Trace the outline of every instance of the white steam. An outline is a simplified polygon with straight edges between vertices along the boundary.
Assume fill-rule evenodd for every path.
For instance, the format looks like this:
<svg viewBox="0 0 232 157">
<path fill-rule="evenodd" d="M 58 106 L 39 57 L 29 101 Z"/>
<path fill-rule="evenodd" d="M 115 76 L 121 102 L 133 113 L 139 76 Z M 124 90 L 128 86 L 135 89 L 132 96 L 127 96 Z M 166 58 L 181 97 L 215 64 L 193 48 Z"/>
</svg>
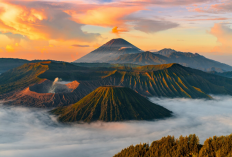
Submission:
<svg viewBox="0 0 232 157">
<path fill-rule="evenodd" d="M 39 157 L 43 156 L 56 157 L 61 157 L 65 156 L 74 157 L 85 157 L 96 156 L 107 157 L 112 156 L 124 148 L 132 144 L 137 144 L 141 142 L 151 142 L 159 139 L 164 136 L 173 135 L 177 137 L 180 135 L 198 134 L 202 144 L 206 138 L 216 135 L 229 135 L 232 131 L 232 97 L 226 96 L 221 96 L 216 98 L 216 100 L 202 100 L 180 99 L 165 99 L 151 98 L 150 100 L 165 107 L 174 112 L 175 117 L 167 119 L 148 122 L 144 121 L 136 122 L 137 121 L 130 122 L 104 123 L 100 122 L 89 124 L 64 125 L 57 123 L 54 117 L 49 115 L 46 110 L 19 108 L 12 108 L 0 107 L 0 157 Z"/>
<path fill-rule="evenodd" d="M 55 81 L 54 79 L 52 86 L 50 88 L 48 93 L 55 93 L 56 85 L 56 84 L 59 80 L 58 76 L 56 79 L 55 77 Z"/>
</svg>

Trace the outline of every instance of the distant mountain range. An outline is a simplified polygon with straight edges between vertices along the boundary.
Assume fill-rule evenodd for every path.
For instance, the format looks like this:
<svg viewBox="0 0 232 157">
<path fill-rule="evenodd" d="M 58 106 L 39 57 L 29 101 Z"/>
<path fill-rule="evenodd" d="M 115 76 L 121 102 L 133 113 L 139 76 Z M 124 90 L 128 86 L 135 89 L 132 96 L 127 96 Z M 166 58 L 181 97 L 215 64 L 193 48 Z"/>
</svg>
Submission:
<svg viewBox="0 0 232 157">
<path fill-rule="evenodd" d="M 12 69 L 22 65 L 26 63 L 30 63 L 28 62 L 30 61 L 22 59 L 6 58 L 0 58 L 0 73 L 2 73 L 10 69 Z"/>
<path fill-rule="evenodd" d="M 21 66 L 26 63 L 33 63 L 47 61 L 52 61 L 50 60 L 32 60 L 30 61 L 25 59 L 13 58 L 0 58 L 0 73 L 3 73 L 11 69 Z M 60 61 L 55 61 L 55 60 L 52 62 L 58 62 Z"/>
<path fill-rule="evenodd" d="M 97 120 L 109 122 L 114 121 L 137 120 L 150 120 L 163 118 L 170 117 L 172 112 L 168 110 L 161 106 L 152 103 L 144 97 L 140 95 L 131 89 L 124 87 L 108 86 L 104 86 L 98 88 L 73 105 L 70 105 L 66 107 L 60 107 L 51 111 L 51 113 L 55 114 L 59 116 L 59 121 L 64 122 L 74 122 L 78 121 L 88 122 L 99 121 Z"/>
<path fill-rule="evenodd" d="M 135 46 L 123 39 L 119 38 L 120 39 L 113 39 L 102 46 L 83 57 L 75 61 L 75 63 L 118 63 L 122 64 L 127 63 L 143 65 L 156 65 L 160 64 L 177 63 L 189 67 L 205 71 L 215 71 L 219 72 L 232 71 L 232 66 L 209 59 L 203 56 L 196 53 L 195 54 L 188 52 L 188 53 L 176 51 L 172 49 L 164 49 L 157 52 L 144 52 Z"/>
<path fill-rule="evenodd" d="M 189 67 L 205 71 L 212 71 L 214 70 L 219 72 L 230 71 L 232 70 L 232 67 L 226 64 L 215 61 L 207 58 L 203 56 L 196 53 L 195 54 L 191 53 L 178 52 L 174 50 L 170 49 L 164 49 L 157 52 L 151 53 L 153 52 L 145 52 L 134 54 L 130 54 L 122 55 L 115 59 L 108 62 L 113 63 L 127 63 L 145 65 L 155 65 L 160 64 L 177 63 L 187 67 Z"/>
<path fill-rule="evenodd" d="M 225 94 L 232 95 L 232 79 L 208 73 L 198 70 L 182 66 L 178 64 L 172 64 L 150 65 L 135 67 L 82 67 L 67 63 L 50 62 L 29 63 L 11 70 L 0 75 L 0 99 L 6 100 L 8 105 L 18 105 L 34 107 L 49 107 L 66 106 L 75 103 L 99 87 L 108 85 L 111 86 L 121 86 L 130 88 L 144 96 L 172 97 L 199 98 L 211 98 L 208 94 Z M 53 93 L 49 93 L 47 89 L 51 86 L 54 79 L 59 78 L 65 81 L 69 81 L 72 83 L 67 85 L 66 90 Z"/>
<path fill-rule="evenodd" d="M 232 78 L 232 71 L 224 72 L 216 72 L 216 70 L 214 70 L 209 73 L 213 74 L 225 77 Z"/>
</svg>

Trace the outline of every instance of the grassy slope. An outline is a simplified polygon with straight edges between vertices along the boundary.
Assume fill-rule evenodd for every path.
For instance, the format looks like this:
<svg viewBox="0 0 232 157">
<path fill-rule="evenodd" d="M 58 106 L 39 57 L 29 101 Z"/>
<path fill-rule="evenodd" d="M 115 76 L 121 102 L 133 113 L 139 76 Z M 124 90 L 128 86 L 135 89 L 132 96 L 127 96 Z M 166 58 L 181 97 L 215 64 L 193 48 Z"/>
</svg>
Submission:
<svg viewBox="0 0 232 157">
<path fill-rule="evenodd" d="M 201 98 L 205 98 L 209 97 L 204 91 L 209 91 L 214 88 L 219 87 L 209 82 L 205 79 L 201 77 L 194 73 L 190 73 L 183 67 L 177 64 L 167 64 L 165 65 L 147 66 L 136 68 L 134 68 L 130 71 L 126 71 L 118 70 L 113 73 L 104 79 L 107 80 L 114 80 L 115 85 L 119 85 L 124 86 L 131 88 L 144 95 L 148 95 L 170 97 L 182 97 Z M 221 89 L 220 92 L 224 93 L 227 92 L 223 89 Z M 205 90 L 206 87 L 209 90 Z"/>
<path fill-rule="evenodd" d="M 49 62 L 43 62 L 39 63 L 34 63 L 24 64 L 24 65 L 17 68 L 15 68 L 6 72 L 1 75 L 0 76 L 0 94 L 8 93 L 9 92 L 22 88 L 24 88 L 30 85 L 31 84 L 38 82 L 41 80 L 38 76 L 48 70 L 48 66 Z"/>
<path fill-rule="evenodd" d="M 27 64 L 9 71 L 0 75 L 0 94 L 6 93 L 21 88 L 23 88 L 44 78 L 53 80 L 57 77 L 67 80 L 74 81 L 72 80 L 85 81 L 89 81 L 85 85 L 93 90 L 102 85 L 112 85 L 128 87 L 143 95 L 150 96 L 177 97 L 204 98 L 209 98 L 208 94 L 227 94 L 232 95 L 232 79 L 210 74 L 197 70 L 181 66 L 182 65 L 174 64 L 152 65 L 137 67 L 112 67 L 108 68 L 100 67 L 96 68 L 80 67 L 67 63 L 45 62 L 40 63 Z"/>
<path fill-rule="evenodd" d="M 134 91 L 128 88 L 122 87 L 117 87 L 108 86 L 104 87 L 100 87 L 76 103 L 70 106 L 56 109 L 51 112 L 59 115 L 59 120 L 63 122 L 67 122 L 82 121 L 89 122 L 98 120 L 107 121 L 112 121 L 135 120 L 152 120 L 150 119 L 169 117 L 171 114 L 171 112 L 164 108 L 158 105 L 152 103 Z"/>
<path fill-rule="evenodd" d="M 178 64 L 166 64 L 164 65 L 157 65 L 145 66 L 134 68 L 126 69 L 120 69 L 116 70 L 106 77 L 105 80 L 110 80 L 116 85 L 125 86 L 131 88 L 144 95 L 148 95 L 170 97 L 177 97 L 204 98 L 209 98 L 208 94 L 227 94 L 232 95 L 232 79 L 206 73 L 199 70 L 192 69 L 190 68 L 184 67 Z"/>
</svg>

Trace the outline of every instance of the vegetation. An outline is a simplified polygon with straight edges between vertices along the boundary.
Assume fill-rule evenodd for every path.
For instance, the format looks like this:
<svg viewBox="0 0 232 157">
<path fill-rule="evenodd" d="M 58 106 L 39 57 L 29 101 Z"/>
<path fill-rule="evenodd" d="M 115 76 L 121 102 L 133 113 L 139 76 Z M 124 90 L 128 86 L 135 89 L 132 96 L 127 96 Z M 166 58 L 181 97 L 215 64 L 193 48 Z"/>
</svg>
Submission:
<svg viewBox="0 0 232 157">
<path fill-rule="evenodd" d="M 15 90 L 26 87 L 43 79 L 48 79 L 53 81 L 56 77 L 60 78 L 66 81 L 70 81 L 77 80 L 83 88 L 89 89 L 89 93 L 98 87 L 106 85 L 121 86 L 128 87 L 136 91 L 140 94 L 147 96 L 170 97 L 202 98 L 212 98 L 207 94 L 225 94 L 232 95 L 232 79 L 224 77 L 185 67 L 178 64 L 174 64 L 150 65 L 135 67 L 124 66 L 120 67 L 89 67 L 77 66 L 69 63 L 61 62 L 56 62 L 46 61 L 48 62 L 29 63 L 9 71 L 0 75 L 0 94 L 2 94 Z"/>
<path fill-rule="evenodd" d="M 194 134 L 195 135 L 190 135 L 185 137 L 181 136 L 177 139 L 176 140 L 173 136 L 163 137 L 162 139 L 155 141 L 150 145 L 145 143 L 146 144 L 139 144 L 135 146 L 131 145 L 131 146 L 125 149 L 124 149 L 119 153 L 114 156 L 115 157 L 192 157 L 231 157 L 232 155 L 232 134 L 228 136 L 219 136 L 221 137 L 214 136 L 213 138 L 209 138 L 204 142 L 204 146 L 199 143 L 199 138 Z"/>
<path fill-rule="evenodd" d="M 30 85 L 38 82 L 41 80 L 38 76 L 48 70 L 48 65 L 46 65 L 51 63 L 49 62 L 41 62 L 39 63 L 29 63 L 14 69 L 8 71 L 0 75 L 0 94 L 8 93 L 9 92 L 19 89 L 24 88 Z"/>
<path fill-rule="evenodd" d="M 54 114 L 59 115 L 59 120 L 62 122 L 70 122 L 79 121 L 90 122 L 99 120 L 104 121 L 113 121 L 136 120 L 149 120 L 168 117 L 171 116 L 171 111 L 168 110 L 158 105 L 152 103 L 145 98 L 134 91 L 128 88 L 122 87 L 106 86 L 104 87 L 100 87 L 95 90 L 75 104 L 65 107 L 61 107 L 51 111 Z"/>
</svg>

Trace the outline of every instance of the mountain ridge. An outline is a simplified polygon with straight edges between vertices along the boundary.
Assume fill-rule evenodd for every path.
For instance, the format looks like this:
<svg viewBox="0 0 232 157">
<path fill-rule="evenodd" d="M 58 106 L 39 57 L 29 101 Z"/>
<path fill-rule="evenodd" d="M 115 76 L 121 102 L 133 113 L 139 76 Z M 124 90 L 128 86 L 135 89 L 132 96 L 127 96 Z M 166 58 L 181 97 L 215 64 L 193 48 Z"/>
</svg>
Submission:
<svg viewBox="0 0 232 157">
<path fill-rule="evenodd" d="M 202 98 L 211 99 L 210 94 L 225 94 L 232 95 L 232 79 L 208 73 L 198 70 L 186 67 L 175 63 L 159 65 L 149 65 L 137 67 L 124 67 L 94 68 L 80 67 L 69 63 L 65 63 L 43 62 L 44 63 L 26 64 L 18 68 L 16 68 L 0 75 L 0 99 L 6 100 L 8 105 L 14 105 L 36 107 L 56 107 L 55 103 L 59 106 L 66 106 L 76 102 L 99 87 L 100 86 L 120 86 L 127 87 L 135 91 L 144 96 L 150 97 L 152 96 L 177 98 L 175 97 L 186 98 Z M 48 98 L 46 93 L 37 92 L 40 97 L 33 94 L 29 91 L 23 92 L 24 89 L 30 87 L 34 92 L 38 91 L 32 89 L 41 88 L 41 89 L 48 88 L 38 82 L 46 79 L 52 81 L 56 78 L 59 78 L 65 81 L 77 82 L 72 92 L 64 93 L 55 93 L 52 99 Z"/>
<path fill-rule="evenodd" d="M 144 52 L 133 54 L 128 54 L 122 55 L 114 59 L 109 61 L 109 63 L 121 63 L 119 64 L 126 63 L 144 65 L 155 65 L 160 64 L 177 63 L 187 67 L 189 67 L 205 71 L 209 71 L 210 69 L 214 69 L 220 71 L 230 71 L 232 70 L 232 66 L 209 59 L 203 56 L 196 53 L 194 54 L 189 52 L 187 53 L 183 52 L 179 52 L 171 49 L 163 49 L 163 50 L 156 52 Z"/>
</svg>

